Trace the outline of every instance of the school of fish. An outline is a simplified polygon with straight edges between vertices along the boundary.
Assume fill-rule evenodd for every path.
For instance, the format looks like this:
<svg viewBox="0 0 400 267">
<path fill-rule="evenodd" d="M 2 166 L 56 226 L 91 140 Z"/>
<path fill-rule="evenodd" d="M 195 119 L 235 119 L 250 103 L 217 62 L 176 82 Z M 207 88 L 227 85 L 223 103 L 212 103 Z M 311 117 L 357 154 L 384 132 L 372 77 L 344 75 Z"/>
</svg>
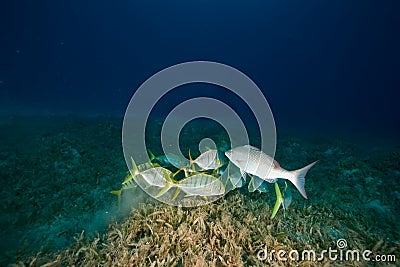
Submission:
<svg viewBox="0 0 400 267">
<path fill-rule="evenodd" d="M 175 190 L 172 200 L 183 194 L 185 198 L 196 197 L 214 197 L 223 195 L 232 190 L 242 187 L 247 184 L 249 192 L 259 191 L 268 192 L 268 183 L 275 183 L 276 201 L 271 217 L 275 217 L 280 207 L 286 210 L 291 203 L 292 195 L 286 180 L 291 182 L 303 197 L 307 199 L 305 187 L 305 176 L 309 170 L 317 161 L 313 162 L 298 170 L 290 171 L 283 169 L 277 161 L 259 149 L 249 145 L 244 145 L 228 150 L 224 154 L 216 149 L 209 149 L 199 155 L 196 159 L 192 158 L 189 150 L 189 159 L 172 154 L 156 156 L 149 150 L 150 161 L 142 164 L 137 165 L 131 156 L 131 167 L 119 190 L 110 191 L 111 193 L 117 195 L 119 206 L 121 202 L 121 195 L 123 191 L 137 188 L 138 183 L 146 188 L 151 187 L 159 191 L 155 197 L 159 198 L 171 190 Z M 284 180 L 285 187 L 283 194 L 277 180 Z M 183 170 L 183 178 L 177 176 Z M 226 158 L 233 164 L 228 164 Z M 248 182 L 247 176 L 252 177 Z M 175 172 L 169 170 L 175 168 Z"/>
</svg>

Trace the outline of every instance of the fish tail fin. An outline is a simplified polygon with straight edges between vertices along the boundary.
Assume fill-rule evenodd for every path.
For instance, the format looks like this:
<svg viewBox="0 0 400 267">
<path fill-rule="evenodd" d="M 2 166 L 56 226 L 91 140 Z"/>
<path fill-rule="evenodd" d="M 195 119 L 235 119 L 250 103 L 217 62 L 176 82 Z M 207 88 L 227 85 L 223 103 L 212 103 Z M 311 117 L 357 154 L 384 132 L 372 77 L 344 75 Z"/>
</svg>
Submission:
<svg viewBox="0 0 400 267">
<path fill-rule="evenodd" d="M 114 190 L 109 193 L 119 196 L 118 197 L 118 207 L 120 207 L 121 203 L 121 197 L 122 189 L 118 190 Z"/>
<path fill-rule="evenodd" d="M 291 179 L 289 179 L 305 199 L 307 199 L 307 197 L 305 189 L 305 177 L 309 169 L 319 161 L 316 161 L 300 169 L 293 171 L 292 170 L 293 176 Z"/>
<path fill-rule="evenodd" d="M 271 217 L 272 220 L 276 215 L 281 205 L 284 201 L 282 194 L 279 187 L 278 182 L 275 182 L 275 186 L 276 196 L 277 197 Z"/>
<path fill-rule="evenodd" d="M 147 149 L 149 155 L 150 161 L 152 161 L 157 158 L 155 156 L 150 149 Z"/>
</svg>

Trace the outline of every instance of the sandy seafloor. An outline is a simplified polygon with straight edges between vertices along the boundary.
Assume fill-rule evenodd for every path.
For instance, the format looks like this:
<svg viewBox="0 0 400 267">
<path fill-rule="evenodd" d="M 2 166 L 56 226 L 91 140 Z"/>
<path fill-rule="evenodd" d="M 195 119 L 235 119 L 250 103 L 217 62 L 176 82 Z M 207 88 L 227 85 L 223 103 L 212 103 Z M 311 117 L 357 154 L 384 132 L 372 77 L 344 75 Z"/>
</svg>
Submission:
<svg viewBox="0 0 400 267">
<path fill-rule="evenodd" d="M 281 210 L 273 220 L 269 219 L 275 200 L 275 192 L 272 184 L 268 193 L 248 193 L 246 188 L 233 191 L 214 203 L 199 208 L 184 208 L 172 207 L 152 200 L 139 190 L 124 194 L 122 210 L 118 210 L 116 197 L 108 192 L 119 188 L 127 170 L 122 151 L 121 140 L 121 118 L 100 117 L 82 118 L 71 116 L 25 117 L 4 116 L 0 118 L 0 175 L 2 201 L 0 207 L 1 258 L 0 265 L 14 264 L 18 266 L 113 266 L 263 266 L 269 262 L 257 259 L 257 252 L 266 247 L 270 250 L 313 249 L 319 252 L 329 248 L 336 249 L 337 239 L 346 239 L 347 249 L 372 250 L 371 259 L 376 255 L 394 255 L 397 260 L 387 265 L 400 265 L 400 148 L 399 143 L 379 139 L 357 144 L 358 140 L 319 135 L 312 137 L 296 136 L 295 132 L 278 132 L 276 158 L 285 169 L 292 170 L 302 167 L 315 160 L 320 160 L 309 172 L 306 178 L 306 188 L 309 199 L 305 200 L 293 189 L 293 202 L 284 216 Z M 337 260 L 332 262 L 326 257 L 321 261 L 285 261 L 274 259 L 269 264 L 280 266 L 291 265 L 310 266 L 355 266 L 376 265 L 375 261 Z M 198 132 L 194 130 L 182 136 L 182 142 L 188 141 Z M 148 141 L 157 144 L 155 133 Z M 162 151 L 155 148 L 156 155 Z"/>
</svg>

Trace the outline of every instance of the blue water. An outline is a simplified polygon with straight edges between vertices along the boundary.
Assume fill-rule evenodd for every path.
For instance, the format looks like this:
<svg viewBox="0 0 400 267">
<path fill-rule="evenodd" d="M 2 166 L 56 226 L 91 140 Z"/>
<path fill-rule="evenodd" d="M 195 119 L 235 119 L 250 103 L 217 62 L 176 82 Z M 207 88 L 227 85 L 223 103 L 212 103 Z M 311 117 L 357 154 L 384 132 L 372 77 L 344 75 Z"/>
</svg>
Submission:
<svg viewBox="0 0 400 267">
<path fill-rule="evenodd" d="M 222 63 L 241 71 L 256 83 L 269 103 L 276 124 L 278 143 L 277 156 L 292 170 L 320 158 L 314 174 L 319 180 L 310 186 L 312 203 L 336 203 L 339 195 L 344 199 L 352 188 L 361 200 L 351 198 L 345 212 L 358 205 L 361 215 L 364 208 L 381 212 L 389 229 L 388 240 L 398 245 L 398 227 L 391 223 L 398 220 L 399 210 L 395 206 L 399 198 L 398 170 L 400 125 L 398 102 L 400 98 L 400 38 L 398 32 L 400 4 L 396 1 L 208 1 L 48 1 L 0 1 L 0 87 L 0 174 L 5 202 L 1 216 L 2 234 L 11 233 L 0 248 L 18 249 L 26 236 L 32 234 L 24 229 L 34 226 L 31 242 L 38 243 L 48 226 L 53 230 L 46 240 L 57 240 L 51 247 L 59 250 L 70 244 L 75 233 L 85 228 L 87 232 L 104 231 L 110 219 L 109 206 L 116 210 L 115 198 L 108 193 L 119 186 L 126 172 L 121 145 L 122 118 L 131 98 L 142 83 L 161 70 L 179 63 L 202 60 Z M 151 119 L 162 120 L 180 103 L 196 97 L 211 97 L 224 102 L 242 118 L 248 130 L 257 132 L 257 122 L 251 109 L 240 97 L 217 85 L 194 83 L 178 87 L 161 98 L 150 114 Z M 225 141 L 223 127 L 209 132 L 208 123 L 191 127 L 180 143 L 184 150 L 193 149 L 202 138 L 215 136 Z M 157 155 L 161 155 L 160 124 L 147 126 L 146 142 Z M 362 146 L 357 155 L 350 144 Z M 374 237 L 380 234 L 381 229 L 373 224 L 378 230 L 371 231 Z M 86 214 L 78 223 L 75 214 Z M 64 220 L 59 213 L 64 207 L 66 211 Z M 47 180 L 53 181 L 51 189 L 47 188 Z M 76 188 L 64 187 L 71 182 Z M 365 220 L 373 221 L 367 212 Z M 251 144 L 259 144 L 259 139 L 254 139 Z M 96 115 L 105 116 L 85 120 Z M 216 143 L 221 148 L 226 143 Z M 392 189 L 388 194 L 386 185 Z"/>
<path fill-rule="evenodd" d="M 328 2 L 314 1 L 198 1 L 194 2 L 180 1 L 169 2 L 127 1 L 110 2 L 104 1 L 87 1 L 83 3 L 64 1 L 12 1 L 0 3 L 1 31 L 2 39 L 0 53 L 0 105 L 2 114 L 19 113 L 52 114 L 56 113 L 123 114 L 131 96 L 139 85 L 156 72 L 178 63 L 196 60 L 216 61 L 235 67 L 253 79 L 263 91 L 271 106 L 278 124 L 288 126 L 295 125 L 329 131 L 342 129 L 346 132 L 357 130 L 361 132 L 385 132 L 398 135 L 399 114 L 397 107 L 399 81 L 400 43 L 397 27 L 400 23 L 397 1 L 371 2 L 332 1 Z"/>
</svg>

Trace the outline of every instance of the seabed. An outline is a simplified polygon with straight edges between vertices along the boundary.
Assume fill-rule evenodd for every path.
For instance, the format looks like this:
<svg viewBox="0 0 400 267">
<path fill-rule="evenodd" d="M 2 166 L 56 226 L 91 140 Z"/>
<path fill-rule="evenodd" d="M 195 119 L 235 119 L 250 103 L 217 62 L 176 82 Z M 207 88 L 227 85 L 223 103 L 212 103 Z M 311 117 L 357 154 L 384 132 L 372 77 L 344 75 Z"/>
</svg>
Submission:
<svg viewBox="0 0 400 267">
<path fill-rule="evenodd" d="M 310 138 L 301 138 L 290 132 L 279 134 L 275 157 L 285 169 L 294 170 L 314 161 L 319 160 L 306 176 L 307 201 L 292 187 L 293 201 L 287 212 L 279 211 L 274 220 L 270 218 L 276 198 L 273 183 L 267 193 L 250 193 L 244 188 L 234 190 L 215 202 L 201 207 L 185 208 L 166 205 L 150 198 L 140 189 L 123 193 L 122 207 L 118 207 L 117 198 L 109 192 L 119 187 L 127 172 L 121 145 L 121 119 L 106 117 L 82 118 L 70 116 L 48 117 L 0 117 L 0 170 L 2 194 L 1 215 L 1 265 L 22 266 L 264 266 L 364 266 L 377 264 L 373 261 L 318 258 L 323 250 L 338 250 L 337 241 L 344 238 L 347 246 L 341 250 L 373 251 L 371 255 L 394 255 L 397 262 L 387 262 L 387 266 L 396 266 L 400 260 L 400 204 L 400 144 L 385 145 L 372 142 L 367 146 L 356 145 L 351 141 L 335 137 L 322 136 Z M 271 259 L 262 257 L 262 251 L 298 251 L 315 250 L 317 259 L 282 260 L 272 253 Z M 153 145 L 153 152 L 158 155 L 155 138 L 145 141 Z M 195 133 L 189 133 L 181 138 L 183 143 L 190 137 Z M 217 138 L 218 132 L 210 130 Z"/>
</svg>

